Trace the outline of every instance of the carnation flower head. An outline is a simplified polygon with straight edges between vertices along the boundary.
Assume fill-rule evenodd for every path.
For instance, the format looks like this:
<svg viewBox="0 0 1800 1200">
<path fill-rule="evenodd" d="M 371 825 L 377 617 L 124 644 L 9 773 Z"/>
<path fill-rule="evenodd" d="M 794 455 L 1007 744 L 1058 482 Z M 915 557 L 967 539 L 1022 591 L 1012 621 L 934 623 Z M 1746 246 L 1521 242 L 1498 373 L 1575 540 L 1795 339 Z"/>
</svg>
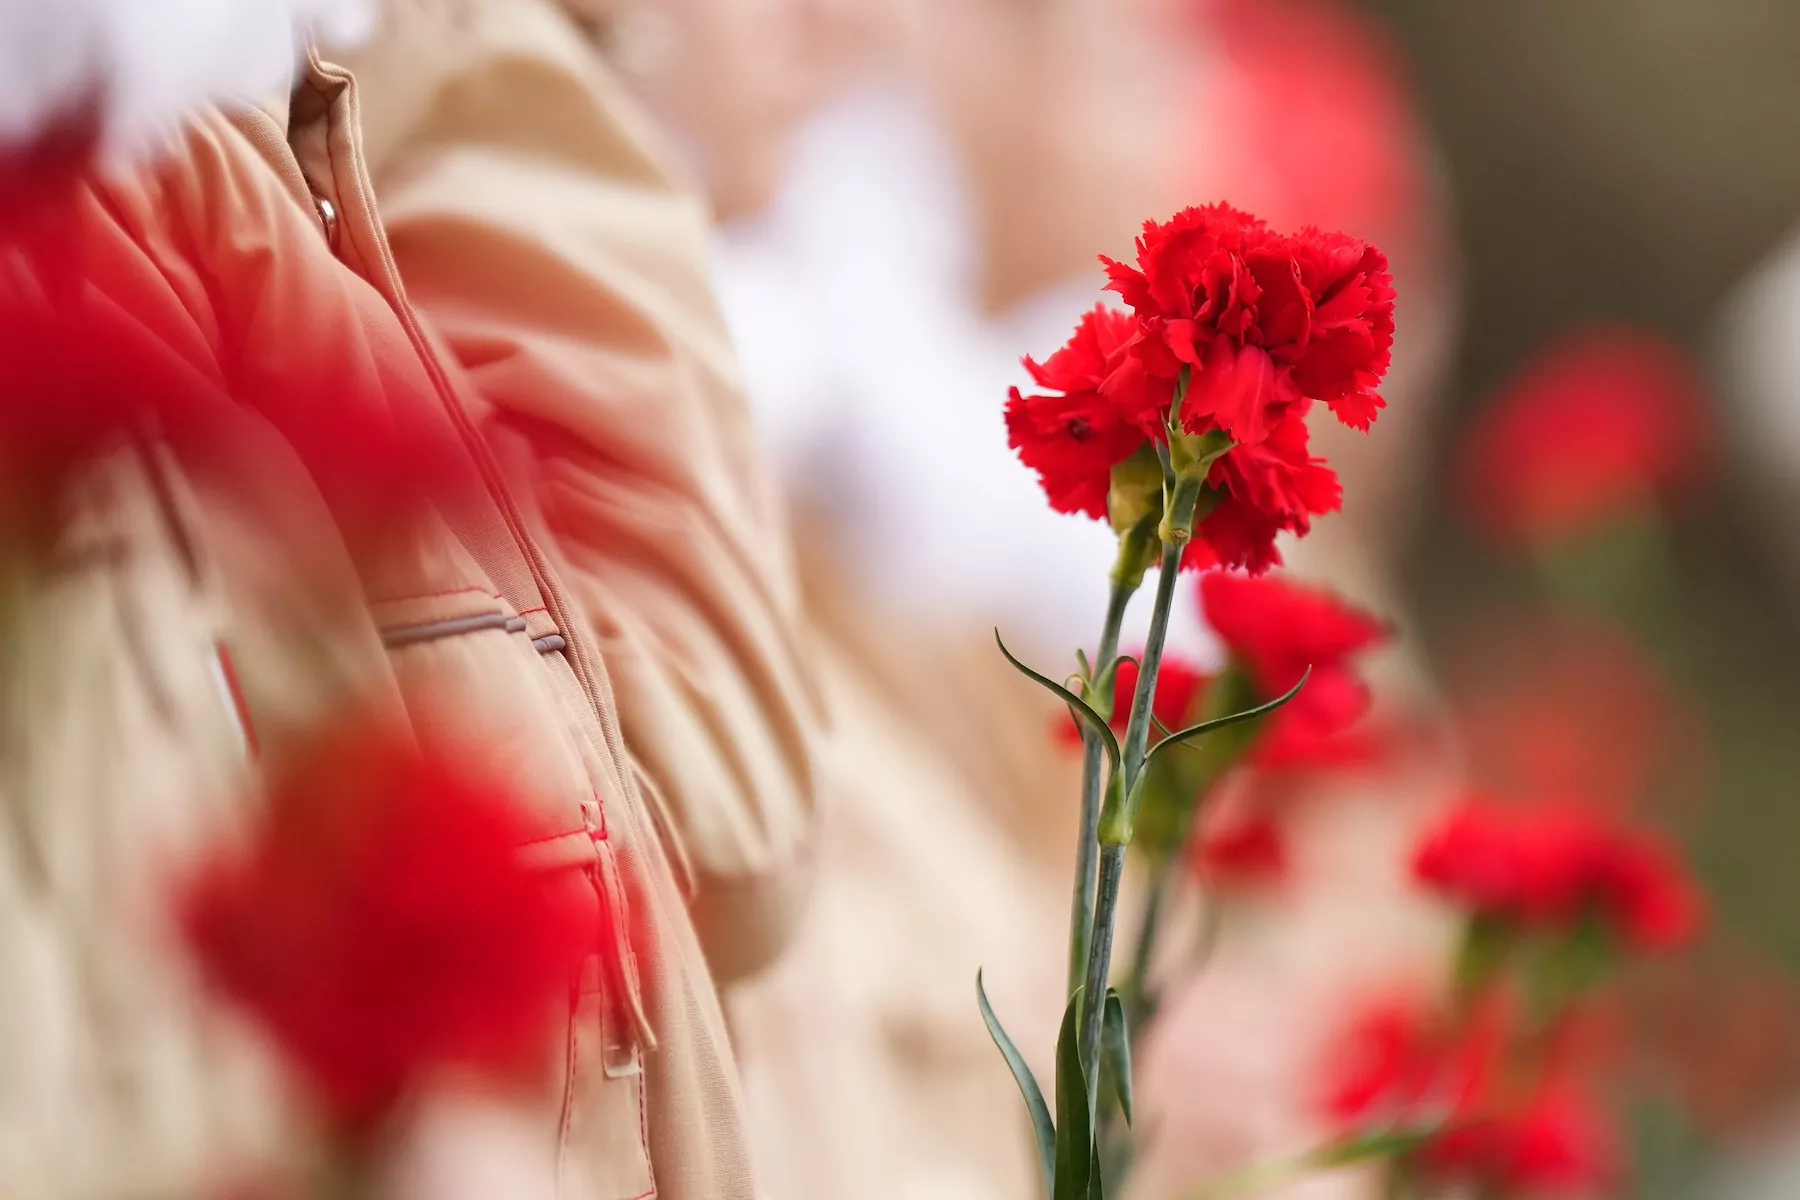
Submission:
<svg viewBox="0 0 1800 1200">
<path fill-rule="evenodd" d="M 1498 393 L 1478 417 L 1470 433 L 1462 465 L 1465 505 L 1476 523 L 1493 536 L 1508 541 L 1555 542 L 1583 535 L 1697 479 L 1711 455 L 1705 384 L 1687 358 L 1666 340 L 1638 330 L 1604 328 L 1577 333 L 1545 353 Z"/>
<path fill-rule="evenodd" d="M 1420 841 L 1413 858 L 1413 874 L 1423 884 L 1478 916 L 1511 922 L 1525 928 L 1569 929 L 1584 918 L 1596 920 L 1621 943 L 1644 953 L 1679 948 L 1700 932 L 1705 911 L 1697 886 L 1669 845 L 1647 832 L 1624 827 L 1578 805 L 1557 802 L 1519 808 L 1476 796 L 1451 809 Z"/>
<path fill-rule="evenodd" d="M 1239 445 L 1256 445 L 1302 399 L 1325 401 L 1345 424 L 1366 430 L 1383 404 L 1376 390 L 1389 367 L 1394 329 L 1394 290 L 1385 255 L 1360 239 L 1310 228 L 1285 236 L 1227 204 L 1186 209 L 1167 222 L 1148 222 L 1138 242 L 1136 266 L 1104 258 L 1111 286 L 1135 312 L 1145 334 L 1132 349 L 1145 375 L 1173 381 L 1185 366 L 1191 374 L 1181 416 L 1190 433 L 1224 430 Z"/>
<path fill-rule="evenodd" d="M 467 749 L 416 748 L 402 732 L 378 728 L 329 738 L 270 781 L 265 817 L 246 844 L 223 849 L 200 869 L 179 897 L 182 922 L 204 978 L 258 1020 L 315 1092 L 339 1129 L 367 1129 L 420 1077 L 444 1068 L 507 1074 L 532 1064 L 567 999 L 579 962 L 598 942 L 599 906 L 591 884 L 576 871 L 549 872 L 526 863 L 522 848 L 543 834 L 502 779 L 471 769 Z"/>
<path fill-rule="evenodd" d="M 1517 1019 L 1510 997 L 1496 992 L 1456 1016 L 1411 997 L 1385 1001 L 1360 1012 L 1327 1058 L 1322 1098 L 1326 1116 L 1345 1134 L 1407 1129 L 1424 1135 L 1424 1142 L 1406 1155 L 1421 1173 L 1441 1182 L 1471 1185 L 1483 1193 L 1587 1196 L 1603 1188 L 1618 1175 L 1616 1134 L 1566 1052 L 1554 1049 L 1536 1069 L 1521 1073 L 1511 1051 Z"/>
<path fill-rule="evenodd" d="M 1305 229 L 1289 236 L 1226 204 L 1185 209 L 1166 222 L 1148 222 L 1138 242 L 1135 264 L 1104 259 L 1110 286 L 1131 310 L 1123 314 L 1100 308 L 1084 316 L 1069 344 L 1045 363 L 1025 362 L 1043 394 L 1012 393 L 1007 412 L 1010 444 L 1040 477 L 1054 509 L 1106 519 L 1112 471 L 1150 443 L 1166 443 L 1177 470 L 1205 476 L 1196 529 L 1181 564 L 1186 570 L 1229 565 L 1258 573 L 1281 562 L 1275 539 L 1282 533 L 1305 536 L 1313 518 L 1341 506 L 1341 488 L 1329 465 L 1310 453 L 1306 416 L 1320 402 L 1351 427 L 1367 430 L 1383 404 L 1377 390 L 1392 358 L 1394 293 L 1385 258 L 1377 248 L 1348 235 Z"/>
<path fill-rule="evenodd" d="M 1251 681 L 1257 701 L 1265 702 L 1283 695 L 1312 670 L 1299 694 L 1269 718 L 1254 752 L 1257 763 L 1275 767 L 1318 767 L 1343 765 L 1361 758 L 1356 743 L 1346 736 L 1370 709 L 1371 696 L 1353 661 L 1391 636 L 1389 626 L 1322 589 L 1305 586 L 1279 575 L 1256 577 L 1215 570 L 1200 577 L 1198 592 L 1203 616 Z"/>
</svg>

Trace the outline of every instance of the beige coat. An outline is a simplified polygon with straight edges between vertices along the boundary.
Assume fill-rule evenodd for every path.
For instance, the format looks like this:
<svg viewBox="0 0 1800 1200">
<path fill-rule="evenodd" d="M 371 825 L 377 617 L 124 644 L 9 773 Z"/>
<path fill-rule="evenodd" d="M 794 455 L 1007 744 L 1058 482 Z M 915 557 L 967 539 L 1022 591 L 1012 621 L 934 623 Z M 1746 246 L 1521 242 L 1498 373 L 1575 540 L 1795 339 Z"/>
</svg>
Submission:
<svg viewBox="0 0 1800 1200">
<path fill-rule="evenodd" d="M 277 758 L 308 725 L 358 704 L 481 741 L 537 801 L 545 869 L 587 872 L 619 933 L 632 922 L 653 930 L 641 977 L 583 989 L 536 1120 L 569 1197 L 598 1200 L 753 1196 L 736 1078 L 712 977 L 755 969 L 780 947 L 804 889 L 818 705 L 796 644 L 796 604 L 783 533 L 752 455 L 725 343 L 704 282 L 704 218 L 658 159 L 631 108 L 560 10 L 540 0 L 399 3 L 396 25 L 368 51 L 369 106 L 347 70 L 314 62 L 286 105 L 197 118 L 183 144 L 154 169 L 85 189 L 75 214 L 83 235 L 143 285 L 121 300 L 219 395 L 218 432 L 232 459 L 192 465 L 158 449 L 121 454 L 78 481 L 53 571 L 8 579 L 0 795 L 0 1196 L 193 1195 L 203 1182 L 292 1146 L 294 1126 L 255 1038 L 198 1001 L 173 949 L 158 899 L 181 859 L 241 816 L 248 726 L 263 759 Z M 256 409 L 256 373 L 300 373 L 356 363 L 419 438 L 451 450 L 477 503 L 455 508 L 375 559 L 343 541 L 316 483 Z M 221 680 L 227 650 L 241 681 L 241 705 Z"/>
</svg>

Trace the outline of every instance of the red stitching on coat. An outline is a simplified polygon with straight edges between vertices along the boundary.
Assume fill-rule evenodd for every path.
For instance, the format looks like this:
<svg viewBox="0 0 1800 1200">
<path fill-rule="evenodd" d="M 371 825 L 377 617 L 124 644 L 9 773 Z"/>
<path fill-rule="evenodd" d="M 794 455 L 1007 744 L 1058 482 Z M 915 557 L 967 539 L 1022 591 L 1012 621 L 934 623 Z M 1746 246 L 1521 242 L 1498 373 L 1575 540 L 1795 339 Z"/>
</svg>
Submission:
<svg viewBox="0 0 1800 1200">
<path fill-rule="evenodd" d="M 640 1143 L 644 1156 L 645 1166 L 650 1178 L 651 1189 L 630 1200 L 649 1200 L 657 1194 L 653 1161 L 648 1141 L 647 1114 L 645 1095 L 647 1090 L 646 1066 L 641 1044 L 637 1051 L 639 1072 L 637 1078 L 638 1100 L 640 1115 Z"/>
<path fill-rule="evenodd" d="M 548 613 L 547 607 L 542 605 L 532 607 L 518 610 L 519 616 L 524 616 L 541 612 Z"/>
<path fill-rule="evenodd" d="M 467 586 L 458 588 L 430 592 L 410 594 L 405 596 L 370 600 L 370 605 L 395 605 L 418 600 L 440 598 L 470 593 L 479 594 L 498 600 L 504 599 L 499 593 L 477 586 Z"/>
<path fill-rule="evenodd" d="M 260 748 L 258 736 L 249 710 L 249 706 L 229 648 L 222 639 L 216 639 L 214 649 L 218 664 L 245 741 L 245 748 L 252 761 L 259 756 Z"/>
</svg>

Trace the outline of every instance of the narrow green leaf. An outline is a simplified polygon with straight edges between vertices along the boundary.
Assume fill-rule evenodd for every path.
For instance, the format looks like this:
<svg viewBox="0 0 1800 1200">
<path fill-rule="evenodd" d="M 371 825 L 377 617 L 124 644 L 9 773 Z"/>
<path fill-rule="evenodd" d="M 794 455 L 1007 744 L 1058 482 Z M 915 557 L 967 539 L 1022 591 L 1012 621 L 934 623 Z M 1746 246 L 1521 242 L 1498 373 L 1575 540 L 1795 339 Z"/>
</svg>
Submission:
<svg viewBox="0 0 1800 1200">
<path fill-rule="evenodd" d="M 1040 1153 L 1046 1195 L 1051 1191 L 1056 1167 L 1057 1136 L 1045 1098 L 1035 1077 L 998 1019 L 985 992 L 981 970 L 977 972 L 977 992 L 980 1011 L 990 1035 L 1009 1067 L 1026 1105 Z"/>
<path fill-rule="evenodd" d="M 1091 1200 L 1094 1170 L 1094 1152 L 1091 1099 L 1087 1090 L 1086 1073 L 1079 1047 L 1080 1016 L 1084 989 L 1078 988 L 1069 1001 L 1062 1024 L 1056 1051 L 1056 1080 L 1057 1128 L 1055 1166 L 1052 1192 L 1053 1200 Z"/>
<path fill-rule="evenodd" d="M 1121 997 L 1116 989 L 1109 988 L 1106 996 L 1102 1036 L 1103 1074 L 1110 1080 L 1128 1127 L 1133 1123 L 1133 1087 L 1131 1053 L 1126 1018 Z"/>
<path fill-rule="evenodd" d="M 1062 685 L 1030 668 L 1009 651 L 996 628 L 996 642 L 1003 655 L 1015 669 L 1055 694 L 1069 706 L 1079 720 L 1099 736 L 1107 750 L 1110 763 L 1116 771 L 1120 755 L 1117 739 L 1109 725 L 1084 700 Z"/>
<path fill-rule="evenodd" d="M 1146 761 L 1154 760 L 1159 753 L 1170 747 L 1218 730 L 1268 715 L 1281 708 L 1297 696 L 1309 680 L 1312 668 L 1309 666 L 1299 681 L 1283 696 L 1258 706 L 1222 717 L 1206 721 L 1169 735 L 1149 751 Z"/>
<path fill-rule="evenodd" d="M 1187 1200 L 1230 1200 L 1257 1195 L 1298 1181 L 1316 1173 L 1379 1159 L 1391 1159 L 1410 1153 L 1435 1136 L 1435 1131 L 1406 1130 L 1384 1132 L 1350 1138 L 1323 1146 L 1293 1158 L 1259 1163 L 1217 1178 L 1187 1196 Z"/>
</svg>

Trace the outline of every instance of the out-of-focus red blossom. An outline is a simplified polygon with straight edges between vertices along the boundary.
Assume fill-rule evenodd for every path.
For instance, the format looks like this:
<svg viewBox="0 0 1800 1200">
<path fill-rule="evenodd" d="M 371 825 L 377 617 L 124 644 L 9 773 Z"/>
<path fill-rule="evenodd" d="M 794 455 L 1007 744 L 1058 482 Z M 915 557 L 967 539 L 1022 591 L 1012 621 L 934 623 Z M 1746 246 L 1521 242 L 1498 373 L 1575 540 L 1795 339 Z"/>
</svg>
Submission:
<svg viewBox="0 0 1800 1200">
<path fill-rule="evenodd" d="M 1577 799 L 1611 814 L 1626 814 L 1653 797 L 1661 803 L 1697 798 L 1706 769 L 1704 736 L 1670 684 L 1638 644 L 1608 623 L 1563 614 L 1552 620 L 1509 616 L 1474 628 L 1459 639 L 1446 673 L 1459 733 L 1468 750 L 1473 778 L 1483 790 L 1503 795 Z"/>
<path fill-rule="evenodd" d="M 591 885 L 576 872 L 546 872 L 525 862 L 522 848 L 539 834 L 506 784 L 470 770 L 466 753 L 444 748 L 417 749 L 401 734 L 358 731 L 329 740 L 270 783 L 266 818 L 249 843 L 220 853 L 196 873 L 179 897 L 182 922 L 206 980 L 257 1018 L 316 1090 L 332 1119 L 345 1129 L 366 1128 L 420 1076 L 443 1067 L 509 1074 L 532 1066 L 566 999 L 579 962 L 597 944 L 599 907 Z"/>
<path fill-rule="evenodd" d="M 1543 354 L 1493 399 L 1472 428 L 1463 464 L 1466 503 L 1474 520 L 1494 536 L 1514 541 L 1549 542 L 1582 534 L 1702 475 L 1711 455 L 1705 384 L 1689 360 L 1671 344 L 1649 333 L 1622 328 L 1590 330 L 1573 336 Z"/>
<path fill-rule="evenodd" d="M 95 98 L 72 107 L 60 117 L 47 123 L 30 142 L 0 148 L 0 238 L 37 234 L 70 202 L 87 170 L 95 163 L 100 142 L 102 104 Z"/>
<path fill-rule="evenodd" d="M 1227 572 L 1209 572 L 1198 581 L 1202 615 L 1228 649 L 1233 661 L 1247 671 L 1260 701 L 1275 699 L 1292 688 L 1311 666 L 1311 674 L 1302 692 L 1269 719 L 1254 751 L 1255 762 L 1268 767 L 1303 768 L 1352 765 L 1370 751 L 1370 743 L 1349 733 L 1368 712 L 1372 697 L 1351 660 L 1390 637 L 1389 626 L 1348 605 L 1330 592 L 1274 576 L 1255 578 Z"/>
<path fill-rule="evenodd" d="M 1695 937 L 1703 925 L 1704 907 L 1698 888 L 1668 844 L 1644 831 L 1624 828 L 1580 806 L 1558 804 L 1513 808 L 1475 797 L 1453 809 L 1424 836 L 1414 855 L 1415 878 L 1475 914 L 1536 926 L 1566 928 L 1585 917 L 1597 919 L 1629 947 L 1646 952 L 1678 948 Z"/>
<path fill-rule="evenodd" d="M 1588 1196 L 1603 1192 L 1619 1173 L 1615 1132 L 1590 1095 L 1576 1084 L 1553 1079 L 1540 1084 L 1519 1107 L 1453 1124 L 1424 1148 L 1420 1157 L 1432 1173 L 1453 1179 L 1477 1181 L 1506 1194 Z"/>
<path fill-rule="evenodd" d="M 1217 63 L 1201 83 L 1206 145 L 1202 159 L 1217 177 L 1229 177 L 1256 209 L 1280 224 L 1315 224 L 1364 231 L 1417 231 L 1430 191 L 1422 152 L 1425 142 L 1402 57 L 1375 20 L 1336 0 L 1202 0 L 1186 9 Z"/>
<path fill-rule="evenodd" d="M 354 545 L 406 529 L 426 502 L 447 496 L 459 473 L 445 439 L 422 435 L 414 425 L 438 403 L 436 396 L 411 394 L 394 378 L 380 374 L 354 343 L 335 347 L 336 355 L 289 362 L 268 361 L 227 342 L 217 363 L 201 362 L 164 331 L 175 300 L 151 301 L 167 311 L 145 311 L 142 279 L 156 267 L 135 236 L 123 232 L 90 168 L 92 129 L 78 124 L 0 163 L 0 181 L 11 185 L 0 205 L 0 503 L 15 530 L 40 537 L 70 472 L 130 442 L 162 442 L 187 463 L 229 462 L 239 469 L 255 448 L 231 435 L 230 409 L 252 410 L 267 420 L 300 458 Z"/>
<path fill-rule="evenodd" d="M 1136 322 L 1129 316 L 1100 304 L 1082 318 L 1072 339 L 1042 364 L 1027 357 L 1024 364 L 1036 383 L 1052 394 L 1025 397 L 1014 387 L 1006 409 L 1009 445 L 1019 451 L 1022 462 L 1037 473 L 1054 510 L 1081 514 L 1106 520 L 1111 468 L 1129 458 L 1144 442 L 1155 414 L 1131 414 L 1101 392 L 1103 383 L 1119 366 L 1136 331 Z"/>
<path fill-rule="evenodd" d="M 1347 1134 L 1377 1129 L 1410 1129 L 1431 1135 L 1411 1156 L 1432 1177 L 1512 1194 L 1587 1195 L 1603 1189 L 1618 1174 L 1614 1130 L 1572 1072 L 1562 1061 L 1544 1063 L 1536 1078 L 1517 1079 L 1507 1057 L 1513 1018 L 1505 998 L 1495 994 L 1466 1014 L 1461 1024 L 1414 1001 L 1391 1002 L 1369 1009 L 1353 1023 L 1327 1065 L 1324 1109 L 1332 1121 Z"/>
<path fill-rule="evenodd" d="M 1196 701 L 1207 678 L 1193 665 L 1177 657 L 1165 655 L 1160 664 L 1152 707 L 1153 716 L 1171 731 L 1180 730 L 1191 724 Z M 1121 734 L 1126 730 L 1140 673 L 1137 661 L 1132 658 L 1120 661 L 1115 673 L 1112 710 L 1110 725 Z M 1065 745 L 1081 744 L 1080 728 L 1072 716 L 1057 722 L 1056 727 Z M 1159 736 L 1152 731 L 1152 742 Z"/>
<path fill-rule="evenodd" d="M 1274 817 L 1265 813 L 1256 813 L 1213 825 L 1203 823 L 1190 842 L 1190 864 L 1199 877 L 1216 885 L 1245 887 L 1278 881 L 1287 874 L 1289 863 L 1287 838 L 1282 827 Z"/>
<path fill-rule="evenodd" d="M 1211 493 L 1182 567 L 1237 566 L 1259 572 L 1281 561 L 1273 541 L 1280 532 L 1307 534 L 1313 516 L 1337 509 L 1342 493 L 1334 471 L 1310 453 L 1305 418 L 1314 401 L 1326 403 L 1346 425 L 1367 430 L 1383 404 L 1377 390 L 1391 359 L 1394 293 L 1382 252 L 1355 237 L 1309 229 L 1285 236 L 1226 204 L 1184 210 L 1167 222 L 1145 224 L 1135 265 L 1105 259 L 1111 287 L 1131 309 L 1129 315 L 1099 309 L 1085 316 L 1069 344 L 1042 365 L 1027 359 L 1027 369 L 1048 394 L 1009 396 L 1009 443 L 1042 480 L 1054 508 L 1104 518 L 1111 470 L 1149 440 L 1164 440 L 1179 377 L 1187 370 L 1190 379 L 1180 410 L 1186 434 L 1225 436 L 1232 446 L 1214 462 L 1206 481 Z"/>
<path fill-rule="evenodd" d="M 1323 1098 L 1325 1112 L 1341 1127 L 1438 1124 L 1451 1114 L 1470 1111 L 1490 1087 L 1506 1045 L 1510 1017 L 1498 996 L 1476 1007 L 1463 1028 L 1453 1028 L 1444 1017 L 1413 998 L 1388 1000 L 1359 1012 L 1327 1057 Z"/>
</svg>

